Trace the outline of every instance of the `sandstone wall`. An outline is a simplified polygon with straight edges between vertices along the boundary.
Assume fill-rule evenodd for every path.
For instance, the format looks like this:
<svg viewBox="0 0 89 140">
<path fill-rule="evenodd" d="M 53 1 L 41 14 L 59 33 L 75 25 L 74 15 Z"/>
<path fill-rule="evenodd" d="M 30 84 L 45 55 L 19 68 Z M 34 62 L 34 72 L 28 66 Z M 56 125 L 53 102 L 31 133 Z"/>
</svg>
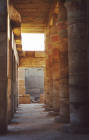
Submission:
<svg viewBox="0 0 89 140">
<path fill-rule="evenodd" d="M 21 53 L 20 56 L 19 71 L 19 101 L 21 104 L 22 100 L 26 100 L 23 102 L 28 103 L 28 101 L 27 101 L 25 96 L 29 95 L 25 93 L 28 93 L 29 91 L 29 94 L 33 94 L 33 93 L 35 94 L 34 97 L 38 96 L 40 97 L 39 93 L 40 94 L 43 94 L 44 90 L 44 88 L 43 90 L 44 84 L 42 87 L 43 79 L 44 77 L 42 75 L 38 75 L 42 73 L 35 72 L 34 74 L 33 77 L 35 74 L 35 78 L 34 80 L 34 76 L 33 79 L 32 79 L 31 72 L 33 75 L 34 70 L 33 72 L 29 71 L 29 70 L 34 69 L 32 70 L 39 69 L 43 69 L 44 72 L 45 66 L 45 52 L 38 52 L 40 51 L 36 52 L 32 51 L 31 53 L 31 51 L 25 52 L 25 51 Z M 28 81 L 27 85 L 30 81 L 31 82 L 31 86 L 32 84 L 37 87 L 38 88 L 34 88 L 30 86 L 29 87 L 25 85 L 27 81 Z M 27 73 L 30 72 L 30 75 L 27 75 L 27 79 L 26 76 L 26 70 L 28 71 Z M 35 83 L 35 85 L 34 84 L 33 82 L 36 82 L 37 81 L 37 83 Z M 33 99 L 31 95 L 30 99 L 31 101 L 31 97 Z M 23 98 L 20 96 L 24 96 Z M 37 86 L 36 85 L 39 85 L 39 87 Z M 30 80 L 31 77 L 32 80 Z"/>
<path fill-rule="evenodd" d="M 30 95 L 28 95 L 26 94 L 25 85 L 25 69 L 21 68 L 19 68 L 18 71 L 18 85 L 19 99 L 19 104 L 29 104 L 30 102 Z"/>
</svg>

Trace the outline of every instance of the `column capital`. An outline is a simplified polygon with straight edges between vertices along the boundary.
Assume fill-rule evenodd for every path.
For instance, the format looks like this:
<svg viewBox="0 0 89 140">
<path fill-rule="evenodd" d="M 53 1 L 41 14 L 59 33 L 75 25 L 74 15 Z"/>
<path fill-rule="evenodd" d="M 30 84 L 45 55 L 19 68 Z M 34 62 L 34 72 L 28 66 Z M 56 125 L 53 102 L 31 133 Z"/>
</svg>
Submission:
<svg viewBox="0 0 89 140">
<path fill-rule="evenodd" d="M 77 0 L 66 0 L 65 2 L 65 6 L 67 10 L 68 19 L 68 23 L 71 24 L 77 22 L 78 23 L 82 22 L 86 22 L 87 20 L 87 1 Z"/>
<path fill-rule="evenodd" d="M 58 4 L 59 9 L 58 20 L 58 24 L 61 23 L 65 24 L 63 23 L 65 22 L 66 24 L 67 20 L 67 11 L 65 5 L 64 0 L 59 0 L 59 6 Z"/>
<path fill-rule="evenodd" d="M 66 8 L 73 11 L 74 10 L 78 10 L 76 11 L 81 10 L 82 10 L 82 13 L 87 7 L 87 1 L 77 0 L 65 0 L 65 4 Z"/>
</svg>

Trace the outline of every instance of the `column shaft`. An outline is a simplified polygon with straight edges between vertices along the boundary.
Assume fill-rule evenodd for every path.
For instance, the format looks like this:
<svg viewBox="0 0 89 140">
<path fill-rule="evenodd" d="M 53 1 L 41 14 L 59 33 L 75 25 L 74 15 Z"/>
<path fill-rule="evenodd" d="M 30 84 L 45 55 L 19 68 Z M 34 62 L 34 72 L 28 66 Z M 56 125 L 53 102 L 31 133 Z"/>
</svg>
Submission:
<svg viewBox="0 0 89 140">
<path fill-rule="evenodd" d="M 69 91 L 68 76 L 68 41 L 67 26 L 67 18 L 66 7 L 65 9 L 64 4 L 63 2 L 59 2 L 59 10 L 58 21 L 57 26 L 58 26 L 59 42 L 59 58 L 60 62 L 59 60 L 60 74 L 59 85 L 59 89 L 60 105 L 60 110 L 59 114 L 60 116 L 59 121 L 62 122 L 68 122 L 69 120 Z"/>
<path fill-rule="evenodd" d="M 69 63 L 69 83 L 70 101 L 70 121 L 73 126 L 89 126 L 89 107 L 88 88 L 88 37 L 87 18 L 87 1 L 79 0 L 73 0 L 69 1 L 67 0 L 66 2 L 66 6 L 68 14 L 68 41 L 69 47 L 68 45 Z"/>
<path fill-rule="evenodd" d="M 5 134 L 7 131 L 7 46 L 8 48 L 7 41 L 7 1 L 5 0 L 4 1 L 2 0 L 0 2 L 0 134 Z"/>
<path fill-rule="evenodd" d="M 46 36 L 46 82 L 45 80 L 46 84 L 46 100 L 47 104 L 49 107 L 53 107 L 53 93 L 52 95 L 53 92 L 52 90 L 53 88 L 52 72 L 52 48 L 50 40 L 50 33 L 48 28 L 47 27 Z"/>
</svg>

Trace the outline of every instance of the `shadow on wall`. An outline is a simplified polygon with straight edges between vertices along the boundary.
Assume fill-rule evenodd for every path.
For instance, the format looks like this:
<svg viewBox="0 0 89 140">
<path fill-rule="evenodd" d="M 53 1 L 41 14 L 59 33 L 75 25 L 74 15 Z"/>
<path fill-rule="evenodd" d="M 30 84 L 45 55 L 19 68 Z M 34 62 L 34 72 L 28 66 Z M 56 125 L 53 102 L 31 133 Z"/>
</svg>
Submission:
<svg viewBox="0 0 89 140">
<path fill-rule="evenodd" d="M 44 92 L 44 72 L 43 68 L 26 68 L 25 71 L 25 88 L 26 94 L 30 94 L 31 102 L 39 102 L 40 100 L 40 94 L 43 94 Z"/>
</svg>

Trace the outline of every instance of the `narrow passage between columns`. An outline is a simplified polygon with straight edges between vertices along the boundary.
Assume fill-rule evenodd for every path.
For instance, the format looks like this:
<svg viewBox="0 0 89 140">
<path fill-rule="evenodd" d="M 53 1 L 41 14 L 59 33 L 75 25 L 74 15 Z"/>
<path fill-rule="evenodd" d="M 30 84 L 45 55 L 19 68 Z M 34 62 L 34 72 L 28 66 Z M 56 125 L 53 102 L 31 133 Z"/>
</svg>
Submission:
<svg viewBox="0 0 89 140">
<path fill-rule="evenodd" d="M 55 117 L 53 116 L 48 115 L 48 113 L 49 112 L 45 111 L 45 105 L 43 104 L 24 104 L 26 105 L 21 104 L 18 109 L 11 123 L 8 127 L 8 134 L 5 136 L 0 136 L 0 140 L 32 140 L 68 140 L 66 139 L 71 140 L 79 140 L 79 137 L 82 140 L 89 140 L 89 135 L 75 135 L 71 134 L 63 133 L 60 132 L 59 129 L 62 125 L 63 124 L 56 123 L 54 120 Z"/>
</svg>

